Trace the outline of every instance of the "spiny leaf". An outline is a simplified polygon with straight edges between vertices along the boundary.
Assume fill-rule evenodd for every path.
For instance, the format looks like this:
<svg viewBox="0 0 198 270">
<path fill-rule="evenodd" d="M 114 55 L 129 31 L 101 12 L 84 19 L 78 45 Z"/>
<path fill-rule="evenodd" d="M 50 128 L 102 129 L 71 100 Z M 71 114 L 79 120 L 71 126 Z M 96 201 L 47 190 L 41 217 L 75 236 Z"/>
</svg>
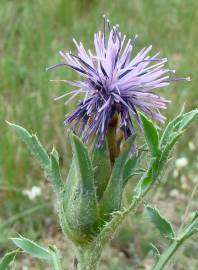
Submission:
<svg viewBox="0 0 198 270">
<path fill-rule="evenodd" d="M 160 232 L 162 236 L 167 237 L 165 238 L 173 239 L 175 238 L 175 234 L 173 230 L 172 226 L 165 218 L 161 216 L 159 212 L 156 208 L 152 208 L 151 206 L 146 206 L 146 211 L 150 219 L 155 225 Z"/>
<path fill-rule="evenodd" d="M 16 250 L 15 250 L 10 252 L 9 252 L 4 255 L 0 261 L 0 270 L 10 270 L 10 267 L 15 258 L 16 254 L 20 251 Z"/>
<path fill-rule="evenodd" d="M 146 140 L 147 143 L 151 152 L 152 156 L 155 157 L 158 155 L 159 151 L 159 137 L 158 132 L 155 126 L 154 125 L 145 115 L 141 114 L 141 118 L 144 130 L 144 133 Z"/>
<path fill-rule="evenodd" d="M 198 232 L 198 216 L 196 213 L 195 216 L 191 222 L 191 223 L 187 225 L 185 229 L 181 232 L 177 238 L 173 240 L 166 250 L 161 254 L 157 261 L 155 265 L 152 269 L 155 270 L 160 270 L 164 269 L 164 268 L 172 257 L 173 255 L 184 242 L 193 235 L 193 234 Z"/>
<path fill-rule="evenodd" d="M 111 174 L 111 164 L 108 147 L 107 148 L 107 144 L 106 140 L 104 144 L 102 147 L 98 148 L 94 141 L 93 148 L 91 154 L 92 163 L 94 168 L 94 181 L 96 189 L 97 197 L 98 201 L 100 200 L 107 185 Z"/>
<path fill-rule="evenodd" d="M 7 122 L 10 126 L 14 128 L 17 134 L 27 146 L 30 151 L 36 158 L 44 169 L 48 168 L 50 162 L 49 157 L 46 151 L 39 141 L 36 135 L 31 135 L 27 130 L 20 126 L 12 123 Z"/>
<path fill-rule="evenodd" d="M 93 235 L 98 215 L 97 206 L 96 195 L 96 191 L 94 185 L 94 173 L 91 161 L 89 157 L 88 151 L 85 146 L 77 136 L 73 135 L 72 138 L 72 143 L 73 159 L 71 167 L 67 178 L 64 197 L 64 201 L 65 227 L 70 238 L 73 242 L 78 243 L 89 241 Z"/>
<path fill-rule="evenodd" d="M 100 228 L 100 232 L 97 236 L 95 240 L 95 242 L 97 246 L 104 245 L 111 239 L 116 230 L 118 226 L 124 219 L 129 213 L 128 209 L 122 209 L 122 210 L 112 213 L 111 219 L 103 224 L 101 230 Z"/>
<path fill-rule="evenodd" d="M 123 181 L 124 182 L 123 174 L 124 166 L 129 156 L 129 154 L 130 150 L 135 138 L 135 136 L 131 136 L 126 142 L 123 148 L 124 148 L 122 153 L 116 158 L 112 171 L 111 177 L 109 181 L 106 189 L 100 203 L 100 208 L 101 214 L 103 219 L 107 218 L 108 220 L 108 216 L 112 213 L 119 210 L 121 206 L 122 195 L 124 187 Z"/>
<path fill-rule="evenodd" d="M 76 135 L 73 135 L 72 138 L 72 148 L 74 160 L 74 162 L 76 169 L 76 174 L 78 178 L 81 182 L 82 184 L 82 188 L 84 192 L 87 192 L 91 190 L 91 193 L 94 189 L 94 174 L 92 164 L 89 157 L 88 151 L 85 146 Z"/>
<path fill-rule="evenodd" d="M 170 153 L 176 143 L 181 135 L 182 135 L 182 132 L 178 133 L 176 133 L 165 146 L 162 151 L 161 154 L 159 161 L 158 168 L 159 171 L 161 171 L 161 170 L 164 166 L 168 160 L 169 156 Z"/>
<path fill-rule="evenodd" d="M 57 246 L 49 246 L 49 248 L 51 255 L 51 259 L 53 267 L 54 270 L 60 270 L 62 269 L 60 259 L 61 257 L 59 251 L 56 247 Z"/>
<path fill-rule="evenodd" d="M 27 130 L 22 127 L 8 122 L 9 125 L 14 128 L 17 134 L 27 146 L 27 147 L 33 156 L 34 155 L 39 162 L 45 173 L 48 177 L 49 180 L 54 184 L 55 188 L 57 191 L 61 191 L 63 189 L 63 185 L 61 181 L 61 178 L 59 166 L 59 158 L 58 153 L 54 147 L 49 157 L 46 151 L 39 141 L 36 135 L 31 135 Z"/>
<path fill-rule="evenodd" d="M 151 243 L 150 245 L 152 249 L 153 255 L 157 260 L 159 259 L 160 255 L 160 253 L 158 249 L 155 245 Z"/>
<path fill-rule="evenodd" d="M 198 212 L 196 212 L 191 222 L 187 225 L 179 236 L 178 238 L 181 239 L 186 239 L 192 236 L 193 234 L 198 233 Z"/>
<path fill-rule="evenodd" d="M 52 156 L 53 154 L 53 156 L 56 160 L 59 165 L 59 154 L 55 147 L 53 147 L 51 154 Z"/>
<path fill-rule="evenodd" d="M 51 260 L 51 256 L 49 250 L 48 250 L 44 248 L 32 241 L 28 239 L 21 236 L 18 238 L 13 238 L 11 239 L 17 247 L 21 248 L 24 251 L 34 257 L 45 260 Z"/>
<path fill-rule="evenodd" d="M 157 165 L 156 158 L 152 158 L 150 162 L 149 168 L 147 170 L 142 176 L 137 185 L 135 189 L 135 196 L 136 198 L 140 198 L 142 196 L 148 191 L 151 186 L 155 181 L 157 177 L 158 173 L 157 168 L 156 168 L 158 164 Z"/>
<path fill-rule="evenodd" d="M 161 148 L 165 146 L 168 142 L 179 133 L 183 132 L 194 120 L 198 118 L 198 109 L 196 109 L 186 113 L 182 113 L 179 115 L 168 124 L 164 132 L 161 137 L 160 142 L 160 146 Z"/>
<path fill-rule="evenodd" d="M 59 164 L 56 152 L 54 151 L 52 151 L 50 155 L 50 165 L 49 174 L 48 176 L 53 184 L 57 192 L 58 191 L 60 194 L 63 190 L 63 183 L 61 177 L 60 171 Z"/>
<path fill-rule="evenodd" d="M 137 155 L 139 156 L 134 156 L 127 161 L 124 167 L 123 176 L 123 185 L 125 186 L 130 178 L 131 178 L 132 175 L 135 174 L 136 170 L 137 170 L 137 166 L 139 165 L 141 157 L 141 154 Z"/>
</svg>

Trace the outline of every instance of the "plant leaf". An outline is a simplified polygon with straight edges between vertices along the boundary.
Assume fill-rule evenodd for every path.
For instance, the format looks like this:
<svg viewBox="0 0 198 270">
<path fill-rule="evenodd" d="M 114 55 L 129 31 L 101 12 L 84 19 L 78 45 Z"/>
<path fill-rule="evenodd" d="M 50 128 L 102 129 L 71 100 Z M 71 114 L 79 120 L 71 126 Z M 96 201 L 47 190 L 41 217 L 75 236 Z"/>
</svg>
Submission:
<svg viewBox="0 0 198 270">
<path fill-rule="evenodd" d="M 189 112 L 185 113 L 183 113 L 183 112 L 170 122 L 169 123 L 166 128 L 161 137 L 160 142 L 160 148 L 164 147 L 167 143 L 171 140 L 179 133 L 183 132 L 194 120 L 198 118 L 198 109 L 196 109 Z"/>
<path fill-rule="evenodd" d="M 123 174 L 124 166 L 129 156 L 129 154 L 130 150 L 135 138 L 135 136 L 131 136 L 125 143 L 124 148 L 122 152 L 116 159 L 113 167 L 111 176 L 106 189 L 102 198 L 100 202 L 100 212 L 104 220 L 108 218 L 112 213 L 119 210 L 121 206 L 122 195 L 124 186 L 123 181 L 124 181 Z"/>
<path fill-rule="evenodd" d="M 170 239 L 174 239 L 175 238 L 175 234 L 173 230 L 172 226 L 165 218 L 161 216 L 159 212 L 156 208 L 152 208 L 151 206 L 146 206 L 146 211 L 150 219 L 154 224 L 157 228 L 161 234 L 163 236 Z"/>
<path fill-rule="evenodd" d="M 14 250 L 14 251 L 9 252 L 5 254 L 2 258 L 0 262 L 0 270 L 10 270 L 11 263 L 14 261 L 16 255 L 19 251 L 18 250 Z"/>
<path fill-rule="evenodd" d="M 127 161 L 124 167 L 123 176 L 123 185 L 125 186 L 130 178 L 134 175 L 137 170 L 137 166 L 139 165 L 140 161 L 142 155 L 140 153 L 138 156 L 134 156 Z"/>
<path fill-rule="evenodd" d="M 92 163 L 94 168 L 94 181 L 96 189 L 97 197 L 98 201 L 100 200 L 107 185 L 111 174 L 111 164 L 108 147 L 107 148 L 107 144 L 106 140 L 104 144 L 102 147 L 98 148 L 94 141 L 93 148 L 91 154 Z"/>
<path fill-rule="evenodd" d="M 155 126 L 154 125 L 145 115 L 141 114 L 141 120 L 143 125 L 145 138 L 150 150 L 153 157 L 156 157 L 158 155 L 159 151 L 159 137 L 158 132 Z"/>
<path fill-rule="evenodd" d="M 160 253 L 158 249 L 155 245 L 151 243 L 150 245 L 153 253 L 153 256 L 158 260 L 160 256 Z"/>
<path fill-rule="evenodd" d="M 181 135 L 182 135 L 182 132 L 178 133 L 175 133 L 175 134 L 165 146 L 161 151 L 161 155 L 159 160 L 158 169 L 160 172 L 168 160 L 169 156 L 170 153 L 176 143 Z"/>
<path fill-rule="evenodd" d="M 58 191 L 60 193 L 62 192 L 64 187 L 63 188 L 63 183 L 61 177 L 59 165 L 57 153 L 58 152 L 54 149 L 50 154 L 50 167 L 48 176 L 50 180 L 53 184 L 57 192 Z"/>
<path fill-rule="evenodd" d="M 60 260 L 61 257 L 59 251 L 56 247 L 57 246 L 49 246 L 49 248 L 51 255 L 52 262 L 53 268 L 55 270 L 61 270 L 62 268 Z"/>
<path fill-rule="evenodd" d="M 193 235 L 193 234 L 198 233 L 198 212 L 196 212 L 194 216 L 194 217 L 191 222 L 187 225 L 179 236 L 178 239 L 187 239 Z"/>
<path fill-rule="evenodd" d="M 55 147 L 53 147 L 51 154 L 53 155 L 59 165 L 59 154 Z"/>
<path fill-rule="evenodd" d="M 44 248 L 32 241 L 28 239 L 21 236 L 18 238 L 11 238 L 11 239 L 17 247 L 21 248 L 24 251 L 34 257 L 44 260 L 51 260 L 51 256 L 50 251 Z"/>
<path fill-rule="evenodd" d="M 76 174 L 78 179 L 80 179 L 80 181 L 82 184 L 82 188 L 84 192 L 89 192 L 87 191 L 93 192 L 94 188 L 94 174 L 92 164 L 89 157 L 88 151 L 85 146 L 81 141 L 76 135 L 73 135 L 72 138 L 72 150 L 73 152 L 74 162 L 76 169 Z"/>
<path fill-rule="evenodd" d="M 89 157 L 88 151 L 85 146 L 77 136 L 73 135 L 72 138 L 72 143 L 73 159 L 72 163 L 67 179 L 65 188 L 64 201 L 64 208 L 66 229 L 69 235 L 70 239 L 74 242 L 84 242 L 90 238 L 93 234 L 97 219 L 98 215 L 96 195 L 96 192 L 94 184 L 94 173 L 91 161 Z"/>
<path fill-rule="evenodd" d="M 32 155 L 34 155 L 39 162 L 41 166 L 45 169 L 47 169 L 49 165 L 50 162 L 49 157 L 46 151 L 39 141 L 36 135 L 31 135 L 27 130 L 20 126 L 9 122 L 7 122 L 10 126 L 14 128 L 17 134 L 27 146 L 30 151 Z"/>
<path fill-rule="evenodd" d="M 147 192 L 148 189 L 149 191 L 150 186 L 154 183 L 157 177 L 158 173 L 157 167 L 156 158 L 152 158 L 150 162 L 149 168 L 147 170 L 142 176 L 139 181 L 135 189 L 135 197 L 138 198 L 139 198 Z"/>
</svg>

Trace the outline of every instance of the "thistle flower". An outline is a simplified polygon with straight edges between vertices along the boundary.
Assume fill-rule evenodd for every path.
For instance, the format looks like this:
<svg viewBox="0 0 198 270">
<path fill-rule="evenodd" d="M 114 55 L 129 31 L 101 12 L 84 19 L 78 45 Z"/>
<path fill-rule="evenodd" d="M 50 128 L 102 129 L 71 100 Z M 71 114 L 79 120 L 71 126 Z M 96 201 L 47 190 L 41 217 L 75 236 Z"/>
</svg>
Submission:
<svg viewBox="0 0 198 270">
<path fill-rule="evenodd" d="M 126 36 L 121 34 L 118 25 L 111 27 L 108 19 L 104 15 L 104 20 L 103 31 L 94 34 L 94 40 L 95 54 L 90 51 L 86 51 L 82 43 L 77 43 L 75 39 L 73 40 L 78 52 L 77 55 L 70 53 L 59 52 L 66 62 L 47 68 L 51 69 L 56 67 L 65 66 L 70 68 L 80 75 L 84 79 L 81 81 L 73 81 L 61 80 L 75 87 L 76 89 L 61 96 L 56 98 L 56 100 L 71 95 L 66 104 L 79 94 L 85 94 L 84 99 L 79 103 L 74 111 L 67 116 L 64 123 L 80 134 L 86 143 L 92 135 L 96 135 L 96 143 L 99 148 L 102 145 L 108 130 L 108 126 L 115 114 L 119 114 L 119 127 L 123 132 L 126 139 L 135 133 L 134 126 L 134 120 L 141 128 L 141 121 L 138 112 L 142 112 L 154 120 L 161 123 L 165 122 L 165 118 L 159 111 L 166 108 L 169 101 L 155 93 L 161 88 L 169 85 L 171 82 L 181 80 L 190 80 L 190 78 L 170 78 L 170 75 L 176 71 L 165 68 L 166 58 L 159 58 L 160 51 L 152 56 L 148 55 L 153 46 L 146 47 L 141 50 L 133 57 L 131 56 L 138 36 L 136 35 L 133 40 L 126 41 Z"/>
</svg>

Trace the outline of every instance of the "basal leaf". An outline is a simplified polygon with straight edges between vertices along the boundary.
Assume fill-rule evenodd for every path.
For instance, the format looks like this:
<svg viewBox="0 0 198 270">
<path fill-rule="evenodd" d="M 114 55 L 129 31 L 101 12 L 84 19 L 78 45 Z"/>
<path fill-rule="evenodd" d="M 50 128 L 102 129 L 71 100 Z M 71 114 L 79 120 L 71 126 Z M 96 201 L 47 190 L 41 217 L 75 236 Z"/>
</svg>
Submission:
<svg viewBox="0 0 198 270">
<path fill-rule="evenodd" d="M 173 230 L 172 226 L 165 218 L 160 215 L 159 211 L 155 208 L 149 207 L 151 206 L 146 206 L 146 211 L 151 221 L 157 228 L 161 234 L 163 236 L 170 239 L 174 239 L 175 238 L 175 234 Z"/>
</svg>

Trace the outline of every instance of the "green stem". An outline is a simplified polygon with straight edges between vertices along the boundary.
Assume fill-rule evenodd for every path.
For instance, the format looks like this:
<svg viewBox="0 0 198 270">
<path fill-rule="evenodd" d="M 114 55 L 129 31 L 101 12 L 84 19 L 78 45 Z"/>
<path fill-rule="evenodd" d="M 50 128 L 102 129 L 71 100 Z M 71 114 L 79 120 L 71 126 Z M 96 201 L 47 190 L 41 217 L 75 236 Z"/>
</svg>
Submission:
<svg viewBox="0 0 198 270">
<path fill-rule="evenodd" d="M 62 267 L 60 261 L 60 256 L 58 251 L 56 247 L 54 246 L 50 246 L 49 249 L 50 247 L 52 260 L 51 263 L 52 263 L 51 265 L 53 270 L 62 270 Z"/>
<path fill-rule="evenodd" d="M 193 235 L 193 234 L 198 231 L 196 229 L 198 221 L 198 217 L 196 216 L 192 221 L 183 231 L 170 245 L 159 258 L 152 270 L 162 270 L 170 260 L 177 250 L 182 244 L 185 241 Z"/>
<path fill-rule="evenodd" d="M 98 263 L 101 255 L 101 249 L 93 246 L 93 245 L 84 246 L 78 247 L 78 270 L 96 270 L 97 268 Z"/>
<path fill-rule="evenodd" d="M 168 248 L 159 258 L 159 259 L 156 264 L 152 270 L 162 270 L 172 257 L 177 250 L 181 244 L 181 242 L 176 240 L 174 240 Z"/>
</svg>

